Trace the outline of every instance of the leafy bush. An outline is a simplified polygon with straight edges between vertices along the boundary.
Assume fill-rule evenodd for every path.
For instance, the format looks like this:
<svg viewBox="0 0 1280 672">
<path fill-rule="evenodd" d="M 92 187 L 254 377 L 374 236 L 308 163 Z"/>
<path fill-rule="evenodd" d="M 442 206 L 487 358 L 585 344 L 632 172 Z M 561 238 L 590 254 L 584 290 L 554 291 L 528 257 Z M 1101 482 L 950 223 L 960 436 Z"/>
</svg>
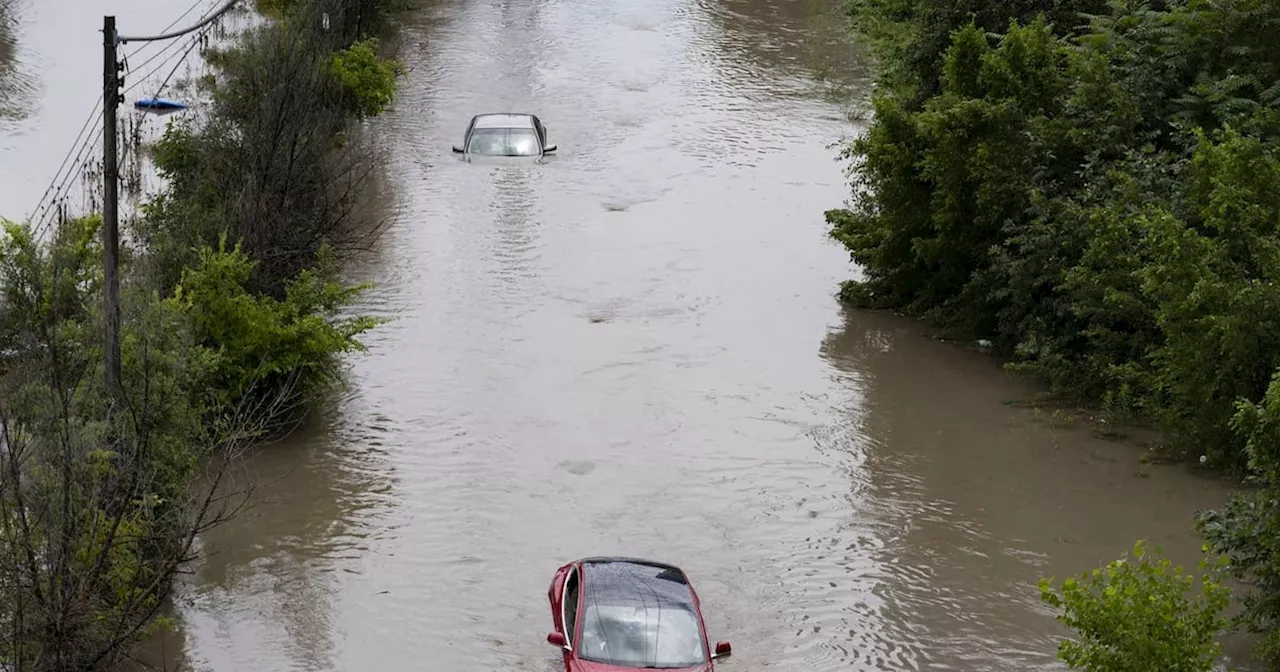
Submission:
<svg viewBox="0 0 1280 672">
<path fill-rule="evenodd" d="M 157 169 L 169 182 L 169 188 L 150 203 L 137 229 L 150 257 L 150 274 L 164 294 L 176 285 L 182 267 L 197 263 L 193 250 L 202 246 L 215 247 L 224 232 L 256 263 L 249 288 L 282 300 L 287 282 L 312 265 L 321 247 L 330 247 L 340 256 L 369 247 L 386 222 L 367 222 L 355 216 L 357 202 L 378 162 L 366 137 L 347 133 L 351 121 L 380 112 L 390 100 L 396 84 L 394 64 L 378 58 L 375 38 L 353 43 L 336 30 L 322 31 L 310 19 L 270 24 L 250 31 L 216 59 L 217 78 L 212 116 L 198 126 L 190 122 L 172 123 L 152 149 Z M 342 1 L 334 2 L 296 2 L 296 11 L 306 15 L 358 6 Z"/>
<path fill-rule="evenodd" d="M 1272 379 L 1265 396 L 1260 403 L 1239 402 L 1231 425 L 1244 439 L 1250 470 L 1264 488 L 1235 496 L 1222 510 L 1203 512 L 1196 523 L 1214 551 L 1230 558 L 1231 575 L 1255 588 L 1243 598 L 1244 608 L 1237 621 L 1252 632 L 1265 634 L 1259 650 L 1263 657 L 1276 666 L 1280 665 L 1280 530 L 1280 371 Z"/>
<path fill-rule="evenodd" d="M 906 310 L 969 337 L 990 339 L 1011 368 L 1045 377 L 1057 393 L 1157 421 L 1175 449 L 1207 457 L 1207 466 L 1256 475 L 1265 487 L 1200 517 L 1200 528 L 1215 551 L 1232 558 L 1231 571 L 1256 585 L 1240 622 L 1268 635 L 1261 651 L 1280 666 L 1280 457 L 1280 392 L 1274 377 L 1280 369 L 1280 59 L 1280 3 L 1264 0 L 1064 2 L 969 0 L 850 0 L 855 25 L 875 46 L 882 65 L 870 129 L 846 149 L 854 193 L 848 207 L 826 212 L 832 234 L 863 267 L 865 281 L 843 283 L 840 298 L 863 306 Z"/>
<path fill-rule="evenodd" d="M 377 38 L 365 38 L 330 56 L 329 72 L 340 84 L 347 107 L 359 120 L 380 114 L 391 101 L 396 88 L 397 66 L 394 62 L 381 59 L 377 54 L 378 42 Z"/>
<path fill-rule="evenodd" d="M 369 316 L 346 317 L 341 314 L 366 286 L 345 287 L 336 280 L 331 256 L 322 254 L 320 265 L 304 271 L 288 283 L 283 301 L 248 291 L 247 286 L 254 264 L 238 246 L 227 251 L 225 236 L 217 249 L 201 247 L 196 266 L 184 270 L 178 286 L 165 306 L 188 316 L 196 343 L 210 351 L 214 365 L 210 387 L 217 392 L 216 409 L 235 409 L 250 406 L 256 408 L 267 398 L 278 405 L 281 389 L 303 395 L 332 380 L 337 355 L 364 348 L 357 337 L 380 322 Z"/>
<path fill-rule="evenodd" d="M 1012 4 L 978 3 L 988 25 L 1001 11 L 1018 18 L 998 36 L 974 23 L 954 29 L 934 61 L 924 56 L 947 6 L 913 0 L 862 0 L 860 24 L 893 27 L 913 43 L 881 48 L 886 59 L 917 53 L 912 65 L 886 69 L 871 128 L 845 151 L 856 179 L 851 207 L 826 213 L 832 233 L 865 268 L 866 282 L 845 285 L 841 296 L 867 306 L 906 309 L 973 337 L 989 338 L 1022 369 L 1044 375 L 1058 392 L 1098 401 L 1124 396 L 1188 450 L 1206 453 L 1216 467 L 1243 468 L 1242 444 L 1228 425 L 1237 399 L 1259 399 L 1280 362 L 1279 298 L 1276 294 L 1280 178 L 1274 136 L 1280 125 L 1280 50 L 1257 33 L 1261 26 L 1280 27 L 1280 6 L 1255 0 L 1177 3 L 1160 10 L 1124 1 L 1082 28 L 1058 29 Z"/>
<path fill-rule="evenodd" d="M 1157 553 L 1148 554 L 1141 540 L 1134 545 L 1132 560 L 1124 557 L 1076 578 L 1067 578 L 1057 590 L 1047 578 L 1039 581 L 1042 600 L 1059 612 L 1058 620 L 1076 631 L 1078 638 L 1062 641 L 1058 657 L 1073 668 L 1093 672 L 1210 672 L 1221 650 L 1216 638 L 1228 625 L 1221 612 L 1230 604 L 1229 590 L 1216 580 L 1214 571 L 1203 560 L 1199 594 L 1188 599 L 1196 579 Z"/>
</svg>

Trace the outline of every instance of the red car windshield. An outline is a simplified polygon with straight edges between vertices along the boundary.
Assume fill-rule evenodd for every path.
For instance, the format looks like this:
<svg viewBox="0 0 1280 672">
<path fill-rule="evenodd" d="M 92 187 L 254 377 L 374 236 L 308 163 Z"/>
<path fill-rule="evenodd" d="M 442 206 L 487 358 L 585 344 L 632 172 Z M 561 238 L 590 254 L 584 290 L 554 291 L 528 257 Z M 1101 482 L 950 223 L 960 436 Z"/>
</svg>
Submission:
<svg viewBox="0 0 1280 672">
<path fill-rule="evenodd" d="M 693 604 L 691 591 L 679 573 L 659 567 L 627 562 L 602 562 L 584 564 L 584 590 L 581 615 L 582 629 L 577 655 L 584 660 L 631 668 L 686 668 L 705 664 L 707 659 L 701 626 Z"/>
</svg>

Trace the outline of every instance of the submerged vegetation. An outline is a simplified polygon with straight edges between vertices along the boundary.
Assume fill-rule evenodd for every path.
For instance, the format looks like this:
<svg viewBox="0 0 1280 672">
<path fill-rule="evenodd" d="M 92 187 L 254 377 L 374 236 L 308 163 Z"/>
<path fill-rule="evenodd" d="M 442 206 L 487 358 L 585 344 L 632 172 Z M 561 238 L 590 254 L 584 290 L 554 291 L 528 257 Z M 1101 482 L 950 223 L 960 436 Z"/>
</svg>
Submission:
<svg viewBox="0 0 1280 672">
<path fill-rule="evenodd" d="M 381 0 L 297 0 L 273 3 L 277 18 L 244 34 L 234 47 L 212 56 L 211 106 L 201 123 L 173 123 L 153 149 L 155 163 L 170 183 L 129 226 L 132 245 L 121 250 L 123 399 L 108 394 L 104 382 L 101 217 L 87 216 L 58 223 L 49 242 L 39 243 L 27 224 L 6 222 L 0 236 L 0 605 L 0 668 L 37 672 L 103 669 L 158 626 L 173 577 L 193 558 L 196 535 L 234 514 L 246 493 L 226 479 L 226 468 L 249 442 L 290 430 L 338 377 L 338 356 L 363 347 L 358 339 L 378 322 L 347 311 L 364 287 L 340 281 L 341 260 L 372 243 L 382 226 L 361 220 L 356 208 L 374 159 L 351 126 L 384 110 L 394 93 L 397 69 L 378 53 L 377 33 L 387 31 L 392 3 Z"/>
<path fill-rule="evenodd" d="M 1057 394 L 1139 414 L 1161 427 L 1175 453 L 1202 457 L 1207 466 L 1250 477 L 1262 487 L 1197 521 L 1213 552 L 1229 558 L 1229 572 L 1253 585 L 1238 623 L 1265 634 L 1261 654 L 1280 667 L 1280 387 L 1280 41 L 1280 4 L 1269 0 L 1019 0 L 852 0 L 850 9 L 858 33 L 875 47 L 880 71 L 870 130 L 846 149 L 854 191 L 849 207 L 826 212 L 832 236 L 844 244 L 866 275 L 841 287 L 841 297 L 857 306 L 901 310 L 930 320 L 959 335 L 990 340 L 1012 369 L 1043 377 Z M 1164 598 L 1169 586 L 1130 581 L 1126 585 L 1177 612 L 1185 606 Z M 1082 596 L 1058 598 L 1080 628 L 1088 623 Z M 1124 606 L 1104 599 L 1088 607 L 1120 614 Z M 1156 669 L 1115 663 L 1085 665 L 1084 669 Z M 1077 649 L 1076 661 L 1094 660 L 1085 649 Z"/>
</svg>

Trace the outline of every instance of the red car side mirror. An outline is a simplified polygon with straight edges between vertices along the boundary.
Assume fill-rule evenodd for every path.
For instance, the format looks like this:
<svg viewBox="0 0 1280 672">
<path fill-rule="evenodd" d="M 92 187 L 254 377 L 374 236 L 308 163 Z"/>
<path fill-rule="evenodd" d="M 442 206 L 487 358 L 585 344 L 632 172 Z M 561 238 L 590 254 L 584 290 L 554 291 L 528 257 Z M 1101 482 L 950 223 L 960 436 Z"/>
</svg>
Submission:
<svg viewBox="0 0 1280 672">
<path fill-rule="evenodd" d="M 718 658 L 731 655 L 731 644 L 727 641 L 718 641 L 715 647 L 713 658 Z"/>
<path fill-rule="evenodd" d="M 559 632 L 553 632 L 548 634 L 546 639 L 548 643 L 558 647 L 563 648 L 567 646 L 567 641 L 565 635 Z"/>
</svg>

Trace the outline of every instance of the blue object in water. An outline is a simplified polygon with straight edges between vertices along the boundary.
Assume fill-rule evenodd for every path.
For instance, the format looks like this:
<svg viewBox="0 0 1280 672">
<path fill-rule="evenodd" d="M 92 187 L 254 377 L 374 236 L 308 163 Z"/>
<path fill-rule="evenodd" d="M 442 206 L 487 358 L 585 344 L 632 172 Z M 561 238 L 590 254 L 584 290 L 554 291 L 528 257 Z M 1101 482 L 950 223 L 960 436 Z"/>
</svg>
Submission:
<svg viewBox="0 0 1280 672">
<path fill-rule="evenodd" d="M 135 102 L 135 108 L 158 112 L 170 112 L 180 110 L 187 109 L 188 105 L 175 101 L 153 97 L 152 98 L 140 99 Z"/>
</svg>

